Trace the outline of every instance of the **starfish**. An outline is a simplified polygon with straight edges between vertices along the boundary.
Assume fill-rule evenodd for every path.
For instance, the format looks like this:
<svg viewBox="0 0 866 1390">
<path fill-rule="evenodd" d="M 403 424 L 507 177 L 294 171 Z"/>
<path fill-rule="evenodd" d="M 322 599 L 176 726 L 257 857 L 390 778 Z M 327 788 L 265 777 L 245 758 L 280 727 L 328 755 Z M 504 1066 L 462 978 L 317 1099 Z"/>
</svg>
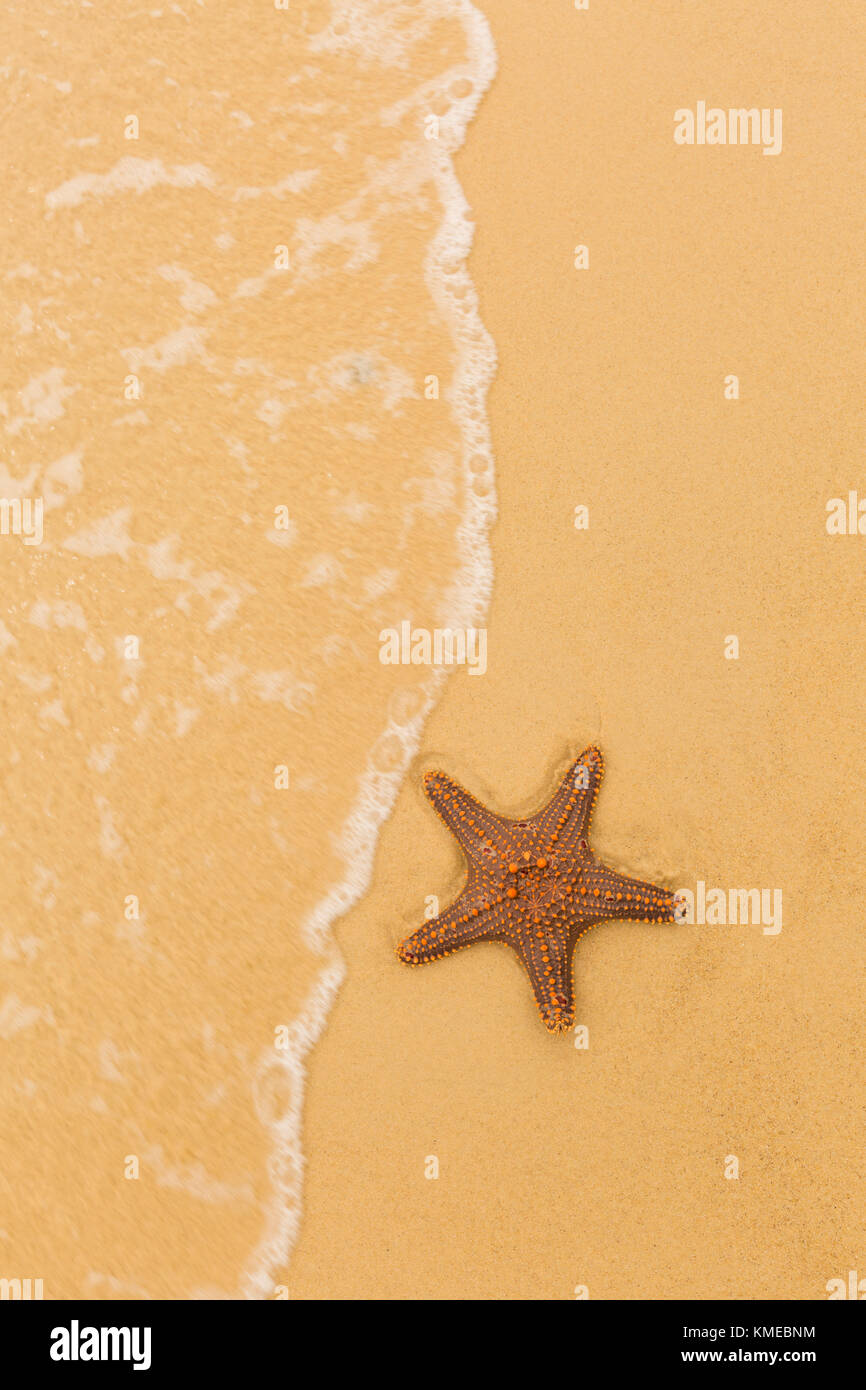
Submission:
<svg viewBox="0 0 866 1390">
<path fill-rule="evenodd" d="M 533 816 L 516 822 L 492 813 L 445 773 L 432 771 L 424 776 L 424 790 L 437 812 L 459 842 L 469 865 L 465 886 L 451 907 L 427 922 L 399 945 L 398 958 L 414 966 L 434 960 L 479 941 L 505 942 L 516 951 L 526 969 L 543 1022 L 551 1033 L 571 1029 L 575 1016 L 572 959 L 574 945 L 590 928 L 604 921 L 621 920 L 667 923 L 675 921 L 675 897 L 671 891 L 618 873 L 597 860 L 588 844 L 589 825 L 605 768 L 600 750 L 590 746 L 574 761 L 551 801 Z"/>
</svg>

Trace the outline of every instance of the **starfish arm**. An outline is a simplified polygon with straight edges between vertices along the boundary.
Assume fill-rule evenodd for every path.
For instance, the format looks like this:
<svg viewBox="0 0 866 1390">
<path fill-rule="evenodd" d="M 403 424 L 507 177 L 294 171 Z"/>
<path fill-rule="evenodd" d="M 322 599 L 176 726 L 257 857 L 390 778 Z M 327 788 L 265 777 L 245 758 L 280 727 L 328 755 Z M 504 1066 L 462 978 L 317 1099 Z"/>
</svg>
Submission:
<svg viewBox="0 0 866 1390">
<path fill-rule="evenodd" d="M 421 964 L 441 958 L 461 948 L 488 937 L 491 926 L 490 912 L 485 907 L 474 904 L 472 897 L 464 891 L 450 908 L 426 922 L 402 942 L 397 949 L 398 958 L 411 965 Z"/>
<path fill-rule="evenodd" d="M 559 847 L 564 850 L 574 850 L 580 839 L 588 834 L 592 814 L 604 773 L 604 764 L 601 752 L 593 745 L 584 750 L 572 764 L 550 802 L 534 819 L 539 835 L 547 844 L 559 842 Z"/>
<path fill-rule="evenodd" d="M 621 920 L 662 923 L 673 923 L 675 919 L 676 896 L 669 890 L 644 881 L 622 875 L 597 861 L 586 871 L 585 882 L 588 896 L 582 900 L 591 903 L 593 915 L 599 920 Z"/>
<path fill-rule="evenodd" d="M 528 974 L 538 1008 L 545 1027 L 552 1032 L 566 1031 L 574 1025 L 575 1008 L 572 960 L 573 938 L 564 932 L 554 937 L 525 932 L 519 942 L 511 941 Z"/>
<path fill-rule="evenodd" d="M 471 862 L 484 863 L 496 856 L 492 847 L 502 842 L 508 824 L 485 807 L 458 783 L 440 771 L 426 773 L 423 783 L 425 792 L 438 814 L 458 841 Z"/>
</svg>

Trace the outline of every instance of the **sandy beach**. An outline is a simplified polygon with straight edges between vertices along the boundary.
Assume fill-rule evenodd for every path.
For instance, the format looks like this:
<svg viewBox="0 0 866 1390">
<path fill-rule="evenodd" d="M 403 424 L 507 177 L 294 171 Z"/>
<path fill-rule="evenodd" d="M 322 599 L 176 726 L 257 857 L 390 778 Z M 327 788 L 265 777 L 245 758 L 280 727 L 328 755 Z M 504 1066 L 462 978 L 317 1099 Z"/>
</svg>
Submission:
<svg viewBox="0 0 866 1390">
<path fill-rule="evenodd" d="M 289 1280 L 294 1297 L 335 1297 L 590 1298 L 826 1298 L 826 1281 L 861 1263 L 863 1053 L 857 1042 L 865 976 L 855 868 L 863 824 L 856 791 L 865 768 L 857 714 L 860 539 L 826 534 L 826 501 L 856 487 L 862 402 L 856 375 L 857 310 L 851 290 L 862 263 L 849 180 L 859 141 L 849 37 L 862 23 L 848 5 L 829 15 L 799 4 L 721 18 L 715 5 L 593 7 L 588 15 L 499 0 L 487 7 L 500 68 L 456 164 L 478 226 L 469 266 L 500 361 L 489 399 L 499 501 L 486 677 L 454 676 L 427 727 L 419 760 L 380 839 L 372 892 L 336 929 L 348 977 L 309 1072 L 307 1214 Z M 440 765 L 503 815 L 541 806 L 566 756 L 596 740 L 608 765 L 596 816 L 595 844 L 607 861 L 677 887 L 705 884 L 783 889 L 783 927 L 604 925 L 577 946 L 577 1015 L 590 1034 L 586 1051 L 544 1033 L 518 961 L 503 948 L 482 945 L 411 972 L 392 959 L 390 947 L 421 920 L 426 893 L 452 896 L 462 880 L 461 855 L 420 794 L 419 771 Z M 700 99 L 785 109 L 785 150 L 677 148 L 672 113 Z M 589 270 L 572 269 L 576 244 L 589 246 Z M 740 376 L 740 400 L 724 399 L 727 374 Z M 589 529 L 574 530 L 574 508 L 589 507 Z M 439 1179 L 424 1179 L 427 1155 L 439 1156 Z M 739 659 L 725 659 L 727 636 L 739 637 Z"/>
<path fill-rule="evenodd" d="M 0 1277 L 41 1277 L 49 1298 L 533 1299 L 826 1299 L 828 1282 L 863 1265 L 864 925 L 857 892 L 863 831 L 862 594 L 862 216 L 855 199 L 863 141 L 861 6 L 624 4 L 350 5 L 308 2 L 286 15 L 259 7 L 145 17 L 114 4 L 84 24 L 64 5 L 12 6 L 1 28 L 19 86 L 6 97 L 10 135 L 0 496 L 44 501 L 44 538 L 1 535 L 2 893 Z M 409 970 L 395 948 L 464 883 L 463 855 L 422 794 L 422 774 L 442 768 L 498 814 L 519 818 L 543 806 L 570 760 L 592 743 L 607 763 L 592 829 L 593 849 L 612 868 L 691 895 L 693 921 L 599 925 L 575 950 L 576 1033 L 547 1033 L 516 955 L 491 943 Z M 484 670 L 383 661 L 383 632 L 484 631 Z M 677 143 L 677 112 L 690 111 L 705 138 L 714 108 L 784 113 L 749 141 Z"/>
</svg>

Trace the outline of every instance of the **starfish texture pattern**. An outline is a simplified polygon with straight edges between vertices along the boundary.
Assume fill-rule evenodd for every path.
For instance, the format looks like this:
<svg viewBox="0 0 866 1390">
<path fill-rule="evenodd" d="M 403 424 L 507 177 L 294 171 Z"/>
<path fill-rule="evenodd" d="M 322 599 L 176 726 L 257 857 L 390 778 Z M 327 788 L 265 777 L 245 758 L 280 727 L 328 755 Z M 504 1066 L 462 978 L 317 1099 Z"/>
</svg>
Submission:
<svg viewBox="0 0 866 1390">
<path fill-rule="evenodd" d="M 574 943 L 597 923 L 614 920 L 674 923 L 676 899 L 671 891 L 618 873 L 596 860 L 588 844 L 589 825 L 603 775 L 603 758 L 597 747 L 589 747 L 575 760 L 550 802 L 534 816 L 516 822 L 491 812 L 443 772 L 429 772 L 424 779 L 424 791 L 463 849 L 469 867 L 465 886 L 451 907 L 422 926 L 398 946 L 398 958 L 412 965 L 424 964 L 479 941 L 505 942 L 516 951 L 526 969 L 544 1025 L 554 1033 L 572 1028 L 575 1015 L 572 961 Z"/>
</svg>

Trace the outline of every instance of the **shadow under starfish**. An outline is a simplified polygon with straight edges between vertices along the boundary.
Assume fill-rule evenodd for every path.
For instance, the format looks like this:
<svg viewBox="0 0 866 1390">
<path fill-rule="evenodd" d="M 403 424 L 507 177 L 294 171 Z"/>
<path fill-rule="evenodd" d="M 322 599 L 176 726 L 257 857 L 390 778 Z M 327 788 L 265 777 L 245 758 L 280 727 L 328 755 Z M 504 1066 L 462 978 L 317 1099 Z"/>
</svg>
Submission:
<svg viewBox="0 0 866 1390">
<path fill-rule="evenodd" d="M 424 776 L 424 790 L 441 818 L 458 840 L 468 860 L 467 882 L 453 905 L 409 936 L 398 948 L 398 958 L 411 965 L 424 964 L 479 941 L 505 942 L 517 952 L 528 974 L 543 1022 L 552 1033 L 571 1029 L 575 1014 L 572 957 L 575 944 L 590 928 L 604 921 L 623 920 L 663 923 L 675 922 L 675 894 L 649 883 L 623 876 L 596 860 L 588 844 L 589 826 L 605 767 L 599 749 L 590 746 L 575 760 L 552 799 L 534 816 L 516 821 L 494 814 L 443 772 L 431 772 Z"/>
</svg>

